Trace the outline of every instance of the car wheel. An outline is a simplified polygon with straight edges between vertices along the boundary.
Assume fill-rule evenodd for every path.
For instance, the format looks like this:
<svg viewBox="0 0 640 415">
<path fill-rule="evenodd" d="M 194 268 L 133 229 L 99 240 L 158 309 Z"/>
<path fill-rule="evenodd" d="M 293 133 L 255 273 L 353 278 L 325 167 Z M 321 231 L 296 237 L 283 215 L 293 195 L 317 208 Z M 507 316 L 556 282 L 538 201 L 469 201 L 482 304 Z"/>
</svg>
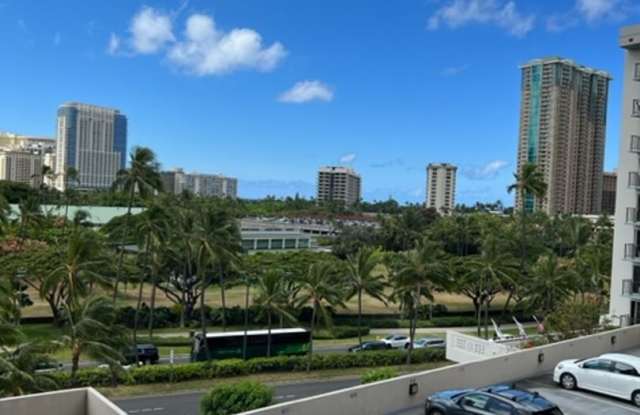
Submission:
<svg viewBox="0 0 640 415">
<path fill-rule="evenodd" d="M 631 397 L 632 402 L 635 406 L 640 407 L 640 391 L 635 391 L 632 395 L 632 399 Z"/>
<path fill-rule="evenodd" d="M 404 345 L 404 349 L 409 349 L 409 344 L 408 343 Z"/>
<path fill-rule="evenodd" d="M 384 347 L 387 349 L 391 349 L 391 345 L 388 344 Z"/>
<path fill-rule="evenodd" d="M 565 389 L 571 390 L 576 389 L 577 385 L 577 383 L 576 378 L 572 375 L 568 373 L 565 373 L 561 375 L 560 380 L 560 385 Z"/>
</svg>

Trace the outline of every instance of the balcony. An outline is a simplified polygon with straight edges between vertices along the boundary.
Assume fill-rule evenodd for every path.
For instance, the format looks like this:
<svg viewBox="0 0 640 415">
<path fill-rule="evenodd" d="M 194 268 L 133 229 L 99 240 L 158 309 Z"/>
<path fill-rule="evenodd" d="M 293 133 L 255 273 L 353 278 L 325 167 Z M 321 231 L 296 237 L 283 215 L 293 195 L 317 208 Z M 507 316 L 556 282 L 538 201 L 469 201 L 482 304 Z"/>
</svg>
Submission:
<svg viewBox="0 0 640 415">
<path fill-rule="evenodd" d="M 630 297 L 636 299 L 640 299 L 640 282 L 635 282 L 631 279 L 626 279 L 622 281 L 622 295 L 626 297 Z"/>
<path fill-rule="evenodd" d="M 637 172 L 629 172 L 628 185 L 629 188 L 633 188 L 638 189 L 640 190 L 640 174 Z"/>
<path fill-rule="evenodd" d="M 625 244 L 624 255 L 624 259 L 627 260 L 640 263 L 640 251 L 638 245 L 629 243 Z"/>
<path fill-rule="evenodd" d="M 637 208 L 633 208 L 629 207 L 627 208 L 626 209 L 626 224 L 630 224 L 636 226 L 640 226 L 640 212 Z"/>
</svg>

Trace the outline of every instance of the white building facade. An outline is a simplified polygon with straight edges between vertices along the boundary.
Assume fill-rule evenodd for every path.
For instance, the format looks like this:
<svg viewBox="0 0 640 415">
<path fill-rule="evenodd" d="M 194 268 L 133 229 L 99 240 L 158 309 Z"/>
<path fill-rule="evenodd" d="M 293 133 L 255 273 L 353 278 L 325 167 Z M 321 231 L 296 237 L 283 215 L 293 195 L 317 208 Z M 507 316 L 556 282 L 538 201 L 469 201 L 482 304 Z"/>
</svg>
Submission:
<svg viewBox="0 0 640 415">
<path fill-rule="evenodd" d="M 610 315 L 614 323 L 620 321 L 621 325 L 640 323 L 640 167 L 640 25 L 622 28 L 620 39 L 620 46 L 625 49 L 625 60 L 623 86 L 622 121 L 619 151 L 619 160 L 616 196 L 614 244 L 612 261 Z"/>
<path fill-rule="evenodd" d="M 426 207 L 435 209 L 440 213 L 445 214 L 449 214 L 454 211 L 455 205 L 456 175 L 457 167 L 451 164 L 445 163 L 431 163 L 427 166 L 426 203 Z"/>
<path fill-rule="evenodd" d="M 237 178 L 214 174 L 186 173 L 181 169 L 174 169 L 176 170 L 162 172 L 161 175 L 164 191 L 170 193 L 179 194 L 184 191 L 188 191 L 199 196 L 237 198 Z"/>
</svg>

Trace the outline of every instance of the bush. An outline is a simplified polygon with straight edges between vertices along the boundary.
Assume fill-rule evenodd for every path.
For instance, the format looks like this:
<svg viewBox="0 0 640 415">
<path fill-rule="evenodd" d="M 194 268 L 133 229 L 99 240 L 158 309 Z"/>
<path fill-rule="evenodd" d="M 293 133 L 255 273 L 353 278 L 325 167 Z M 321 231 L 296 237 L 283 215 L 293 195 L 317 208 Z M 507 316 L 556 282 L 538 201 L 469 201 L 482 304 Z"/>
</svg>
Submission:
<svg viewBox="0 0 640 415">
<path fill-rule="evenodd" d="M 362 375 L 361 379 L 361 383 L 364 384 L 376 382 L 383 380 L 390 379 L 398 376 L 397 371 L 393 368 L 381 368 L 379 369 L 373 369 L 366 372 Z"/>
<path fill-rule="evenodd" d="M 245 361 L 237 359 L 191 363 L 176 365 L 151 365 L 131 369 L 126 375 L 119 375 L 117 379 L 119 383 L 124 383 L 129 385 L 177 382 L 200 379 L 216 379 L 228 377 L 249 375 L 259 373 L 304 371 L 308 360 L 307 356 L 281 356 L 269 358 L 257 358 Z M 353 353 L 317 354 L 312 357 L 311 369 L 317 370 L 388 366 L 403 365 L 406 359 L 406 352 L 402 350 L 390 350 L 377 352 Z M 112 383 L 112 373 L 106 369 L 80 369 L 77 374 L 76 379 L 72 382 L 68 372 L 57 372 L 52 375 L 59 384 L 63 388 L 94 386 L 106 386 Z M 445 361 L 444 349 L 419 349 L 413 351 L 412 360 L 414 364 Z"/>
<path fill-rule="evenodd" d="M 268 406 L 272 400 L 273 393 L 272 389 L 265 385 L 254 381 L 246 381 L 235 384 L 221 384 L 217 385 L 208 393 L 203 396 L 200 405 L 200 411 L 201 415 L 228 415 L 240 413 Z"/>
<path fill-rule="evenodd" d="M 358 337 L 358 327 L 344 326 L 336 326 L 329 330 L 320 330 L 314 331 L 314 339 L 318 340 L 335 339 L 344 339 Z M 370 331 L 369 327 L 364 326 L 360 329 L 360 333 L 364 336 L 369 335 Z"/>
</svg>

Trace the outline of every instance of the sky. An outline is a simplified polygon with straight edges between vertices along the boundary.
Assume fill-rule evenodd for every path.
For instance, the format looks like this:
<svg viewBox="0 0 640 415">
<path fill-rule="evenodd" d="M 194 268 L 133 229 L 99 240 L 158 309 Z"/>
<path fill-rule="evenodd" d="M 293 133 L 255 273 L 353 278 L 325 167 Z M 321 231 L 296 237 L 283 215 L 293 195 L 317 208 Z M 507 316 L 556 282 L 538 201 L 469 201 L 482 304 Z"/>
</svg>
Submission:
<svg viewBox="0 0 640 415">
<path fill-rule="evenodd" d="M 31 0 L 0 0 L 0 131 L 54 137 L 57 106 L 69 100 L 119 108 L 129 119 L 129 146 L 151 146 L 165 169 L 177 167 L 204 173 L 221 173 L 239 178 L 239 196 L 250 198 L 293 195 L 314 196 L 317 169 L 323 165 L 350 165 L 362 175 L 364 200 L 385 200 L 392 197 L 402 202 L 423 202 L 425 197 L 426 165 L 431 162 L 448 162 L 458 165 L 457 203 L 501 200 L 510 206 L 514 198 L 506 192 L 516 166 L 521 64 L 538 57 L 557 55 L 611 73 L 605 168 L 612 171 L 617 166 L 623 54 L 617 43 L 619 27 L 640 22 L 640 0 L 334 0 L 312 1 L 286 0 L 146 0 L 69 0 L 62 2 Z"/>
</svg>

